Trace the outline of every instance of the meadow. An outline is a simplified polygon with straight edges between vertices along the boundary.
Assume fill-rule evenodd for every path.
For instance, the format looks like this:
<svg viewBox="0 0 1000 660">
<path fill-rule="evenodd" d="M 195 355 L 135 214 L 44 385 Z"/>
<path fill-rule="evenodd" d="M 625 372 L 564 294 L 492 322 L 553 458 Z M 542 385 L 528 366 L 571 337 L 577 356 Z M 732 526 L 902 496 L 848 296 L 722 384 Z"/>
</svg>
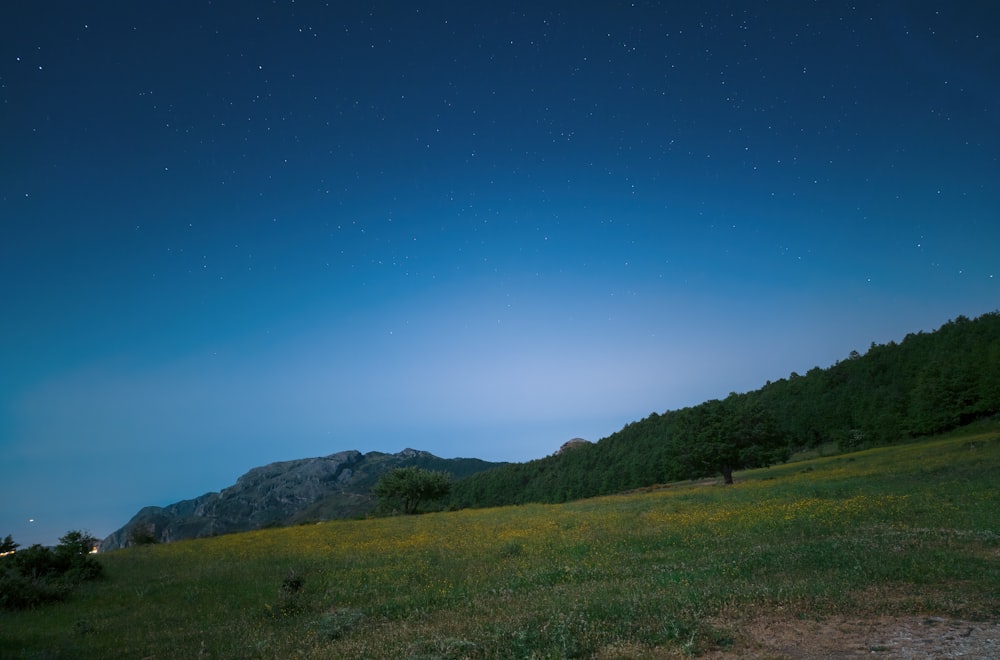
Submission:
<svg viewBox="0 0 1000 660">
<path fill-rule="evenodd" d="M 996 621 L 1000 613 L 1000 425 L 992 421 L 932 439 L 840 455 L 807 457 L 771 468 L 737 473 L 735 486 L 687 482 L 559 505 L 533 505 L 325 523 L 129 549 L 100 555 L 107 579 L 83 586 L 69 601 L 30 611 L 0 612 L 0 656 L 16 658 L 466 658 L 659 657 L 691 656 L 740 645 L 742 626 L 761 617 L 817 619 L 842 614 L 865 617 L 892 615 L 946 616 L 971 621 Z"/>
</svg>

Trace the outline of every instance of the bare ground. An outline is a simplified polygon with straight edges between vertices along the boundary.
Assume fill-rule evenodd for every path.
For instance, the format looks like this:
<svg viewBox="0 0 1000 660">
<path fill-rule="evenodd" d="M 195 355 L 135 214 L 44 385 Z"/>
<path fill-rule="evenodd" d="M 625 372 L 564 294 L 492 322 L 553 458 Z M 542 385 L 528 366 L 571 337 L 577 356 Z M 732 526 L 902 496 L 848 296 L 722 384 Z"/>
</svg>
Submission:
<svg viewBox="0 0 1000 660">
<path fill-rule="evenodd" d="M 739 626 L 740 634 L 732 648 L 722 651 L 712 651 L 701 657 L 713 660 L 730 660 L 736 658 L 800 660 L 854 658 L 895 658 L 914 659 L 949 658 L 1000 659 L 1000 623 L 967 621 L 937 617 L 901 617 L 857 618 L 838 616 L 813 619 L 766 620 L 752 621 Z"/>
</svg>

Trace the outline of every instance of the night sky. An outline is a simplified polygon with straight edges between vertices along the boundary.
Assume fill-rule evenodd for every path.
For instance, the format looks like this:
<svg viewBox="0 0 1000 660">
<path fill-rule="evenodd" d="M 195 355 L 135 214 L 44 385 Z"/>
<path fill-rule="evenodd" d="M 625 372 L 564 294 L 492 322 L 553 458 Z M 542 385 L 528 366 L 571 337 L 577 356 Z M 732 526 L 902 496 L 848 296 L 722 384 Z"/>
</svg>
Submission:
<svg viewBox="0 0 1000 660">
<path fill-rule="evenodd" d="M 1000 9 L 995 2 L 388 2 L 232 2 L 18 2 L 0 12 L 0 530 L 22 544 L 49 543 L 71 528 L 106 536 L 146 505 L 164 505 L 225 487 L 254 465 L 352 450 L 396 452 L 411 446 L 441 456 L 523 461 L 551 454 L 569 438 L 599 439 L 650 413 L 685 407 L 844 359 L 850 352 L 1000 308 Z"/>
</svg>

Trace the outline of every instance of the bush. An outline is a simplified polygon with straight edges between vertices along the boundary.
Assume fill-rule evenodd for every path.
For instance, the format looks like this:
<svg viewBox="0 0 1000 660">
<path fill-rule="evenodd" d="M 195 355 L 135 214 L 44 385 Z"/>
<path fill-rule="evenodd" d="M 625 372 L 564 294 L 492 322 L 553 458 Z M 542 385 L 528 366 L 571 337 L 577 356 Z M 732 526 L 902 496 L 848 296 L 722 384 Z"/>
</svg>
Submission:
<svg viewBox="0 0 1000 660">
<path fill-rule="evenodd" d="M 24 576 L 15 569 L 10 567 L 5 567 L 0 573 L 0 609 L 12 610 L 33 608 L 47 603 L 61 600 L 65 598 L 68 590 L 65 584 L 60 583 L 49 580 Z"/>
<path fill-rule="evenodd" d="M 10 557 L 10 561 L 19 575 L 29 579 L 45 579 L 60 573 L 55 554 L 51 549 L 36 544 L 19 551 Z"/>
<path fill-rule="evenodd" d="M 60 543 L 54 550 L 37 544 L 0 557 L 0 609 L 26 609 L 66 598 L 75 586 L 82 582 L 99 578 L 103 575 L 103 566 L 89 554 L 96 542 L 91 535 L 73 530 L 60 539 Z M 18 547 L 8 536 L 4 543 Z"/>
</svg>

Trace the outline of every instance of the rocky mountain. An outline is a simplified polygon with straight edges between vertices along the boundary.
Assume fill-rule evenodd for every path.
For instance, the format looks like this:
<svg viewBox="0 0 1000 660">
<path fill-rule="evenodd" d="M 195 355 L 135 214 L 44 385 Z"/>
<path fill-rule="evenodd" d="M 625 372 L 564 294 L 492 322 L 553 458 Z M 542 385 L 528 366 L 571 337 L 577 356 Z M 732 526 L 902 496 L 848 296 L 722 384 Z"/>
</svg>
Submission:
<svg viewBox="0 0 1000 660">
<path fill-rule="evenodd" d="M 427 452 L 406 449 L 396 454 L 372 452 L 345 451 L 322 457 L 279 462 L 251 469 L 228 488 L 162 507 L 148 506 L 142 509 L 125 525 L 102 541 L 100 551 L 108 551 L 146 542 L 165 542 L 316 521 L 361 516 L 372 511 L 376 502 L 371 490 L 382 474 L 394 468 L 412 466 L 447 472 L 458 478 L 503 465 L 475 459 L 442 459 Z"/>
</svg>

